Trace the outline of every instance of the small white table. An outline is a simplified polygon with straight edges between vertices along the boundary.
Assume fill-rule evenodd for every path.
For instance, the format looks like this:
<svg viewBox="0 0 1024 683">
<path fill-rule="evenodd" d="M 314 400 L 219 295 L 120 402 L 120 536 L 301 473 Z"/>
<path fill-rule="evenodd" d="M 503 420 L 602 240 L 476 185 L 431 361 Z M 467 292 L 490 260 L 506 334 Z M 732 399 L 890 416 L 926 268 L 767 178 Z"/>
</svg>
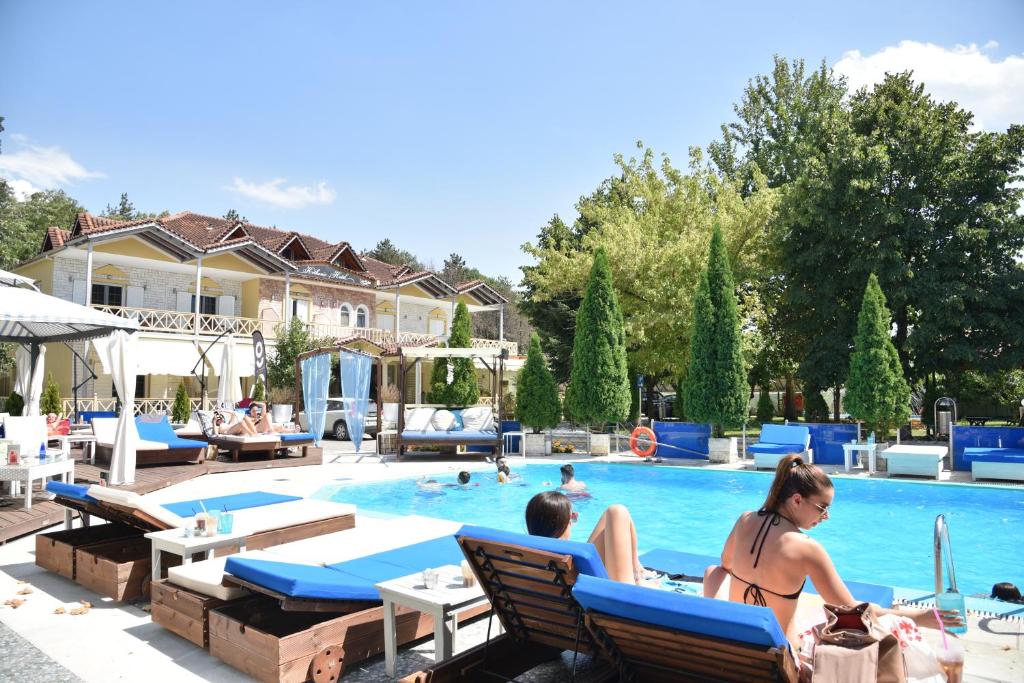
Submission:
<svg viewBox="0 0 1024 683">
<path fill-rule="evenodd" d="M 20 484 L 25 483 L 24 502 L 24 509 L 31 509 L 32 503 L 32 482 L 37 479 L 44 480 L 51 476 L 61 476 L 63 482 L 70 483 L 73 476 L 75 464 L 73 460 L 61 458 L 61 451 L 50 451 L 46 460 L 41 463 L 36 460 L 17 465 L 6 465 L 0 466 L 0 481 L 11 481 L 11 496 L 17 496 L 20 492 Z"/>
<path fill-rule="evenodd" d="M 855 443 L 842 443 L 844 454 L 844 468 L 846 473 L 850 472 L 852 465 L 852 454 L 856 451 L 866 451 L 868 454 L 868 472 L 873 474 L 876 470 L 876 462 L 877 444 Z"/>
<path fill-rule="evenodd" d="M 161 563 L 162 552 L 167 552 L 180 556 L 183 564 L 191 564 L 193 554 L 203 552 L 208 560 L 215 549 L 238 544 L 240 552 L 245 550 L 247 533 L 235 530 L 231 533 L 223 533 L 210 537 L 184 537 L 184 529 L 177 528 L 147 533 L 145 537 L 151 541 L 151 563 L 153 581 L 162 578 Z"/>
<path fill-rule="evenodd" d="M 81 443 L 83 450 L 83 456 L 88 452 L 88 459 L 90 464 L 95 464 L 95 452 L 96 438 L 94 434 L 88 433 L 73 433 L 68 435 L 63 435 L 47 436 L 48 440 L 60 442 L 62 451 L 66 457 L 70 457 L 70 448 L 72 443 Z"/>
<path fill-rule="evenodd" d="M 453 564 L 437 568 L 438 582 L 436 589 L 428 589 L 424 586 L 421 572 L 377 584 L 383 602 L 385 639 L 385 671 L 387 676 L 395 677 L 397 653 L 397 640 L 395 614 L 396 603 L 432 615 L 434 621 L 435 643 L 435 663 L 451 657 L 457 632 L 457 614 L 488 602 L 479 583 L 464 588 L 461 568 Z"/>
<path fill-rule="evenodd" d="M 511 443 L 513 438 L 518 437 L 520 446 L 519 453 L 525 460 L 526 458 L 524 439 L 525 441 L 524 432 L 520 431 L 509 431 L 507 432 L 502 432 L 504 453 L 507 454 L 511 451 Z"/>
<path fill-rule="evenodd" d="M 881 455 L 886 458 L 887 470 L 890 475 L 906 475 L 931 477 L 938 480 L 942 471 L 943 459 L 948 452 L 948 448 L 944 446 L 927 446 L 898 444 L 885 449 Z"/>
</svg>

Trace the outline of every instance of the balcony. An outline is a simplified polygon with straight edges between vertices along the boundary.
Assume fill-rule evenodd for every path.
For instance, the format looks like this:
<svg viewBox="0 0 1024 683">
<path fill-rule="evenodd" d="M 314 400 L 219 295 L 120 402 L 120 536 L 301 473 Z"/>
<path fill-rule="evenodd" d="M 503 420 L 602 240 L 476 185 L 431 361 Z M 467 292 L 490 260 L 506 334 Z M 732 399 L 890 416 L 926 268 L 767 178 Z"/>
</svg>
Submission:
<svg viewBox="0 0 1024 683">
<path fill-rule="evenodd" d="M 251 336 L 253 332 L 258 330 L 269 340 L 273 340 L 278 321 L 268 321 L 242 317 L 207 314 L 198 314 L 198 327 L 195 313 L 144 308 L 92 305 L 95 309 L 111 314 L 137 320 L 142 331 L 185 334 L 218 335 L 227 332 L 242 336 Z M 356 337 L 370 341 L 385 347 L 395 345 L 395 334 L 390 330 L 353 327 L 315 323 L 306 323 L 307 329 L 313 337 L 339 339 Z M 518 355 L 518 346 L 515 342 L 491 339 L 473 338 L 470 345 L 475 348 L 504 348 L 512 355 Z M 420 345 L 437 338 L 431 334 L 399 331 L 398 345 Z"/>
</svg>

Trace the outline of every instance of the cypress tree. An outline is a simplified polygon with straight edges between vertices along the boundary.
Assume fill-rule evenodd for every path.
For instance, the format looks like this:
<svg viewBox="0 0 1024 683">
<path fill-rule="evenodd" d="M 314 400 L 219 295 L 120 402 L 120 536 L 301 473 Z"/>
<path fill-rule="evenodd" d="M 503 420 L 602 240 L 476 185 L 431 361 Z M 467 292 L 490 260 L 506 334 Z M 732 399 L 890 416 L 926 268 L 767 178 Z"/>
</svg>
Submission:
<svg viewBox="0 0 1024 683">
<path fill-rule="evenodd" d="M 540 339 L 537 333 L 532 333 L 526 361 L 519 377 L 516 404 L 516 414 L 521 423 L 532 428 L 534 433 L 557 426 L 560 421 L 561 407 L 554 378 L 548 367 L 541 348 Z"/>
<path fill-rule="evenodd" d="M 614 289 L 607 257 L 603 249 L 597 249 L 583 300 L 577 314 L 573 348 L 570 388 L 566 396 L 566 410 L 574 419 L 587 424 L 596 424 L 624 422 L 628 416 L 630 404 L 630 393 L 622 315 Z"/>
<path fill-rule="evenodd" d="M 890 428 L 906 420 L 909 415 L 910 388 L 906 381 L 896 348 L 891 339 L 891 314 L 876 276 L 873 272 L 869 277 L 857 323 L 857 328 L 846 387 L 845 405 L 851 416 L 864 422 L 869 430 L 876 431 L 881 439 L 886 439 Z"/>
<path fill-rule="evenodd" d="M 756 420 L 762 424 L 771 423 L 774 416 L 774 408 L 768 391 L 762 388 L 759 397 L 756 410 Z"/>
<path fill-rule="evenodd" d="M 720 230 L 717 224 L 713 231 L 706 270 L 702 274 L 695 297 L 688 372 L 683 388 L 683 400 L 687 416 L 695 421 L 712 423 L 715 437 L 724 436 L 724 427 L 741 424 L 746 414 L 747 404 L 746 375 L 743 364 L 740 332 L 735 292 L 728 256 Z"/>
<path fill-rule="evenodd" d="M 61 415 L 61 400 L 59 387 L 54 380 L 52 372 L 47 375 L 43 394 L 40 401 L 40 413 L 44 416 L 52 412 L 57 415 Z"/>
<path fill-rule="evenodd" d="M 264 388 L 262 377 L 257 377 L 252 397 L 253 402 L 262 402 L 266 400 L 266 396 L 265 387 Z"/>
<path fill-rule="evenodd" d="M 440 358 L 435 360 L 431 376 L 429 399 L 432 403 L 443 404 L 450 407 L 472 406 L 479 402 L 479 392 L 474 364 L 472 358 Z M 471 344 L 472 329 L 469 311 L 465 303 L 458 302 L 448 343 L 448 348 L 469 348 Z M 448 382 L 449 366 L 452 372 L 452 381 Z"/>
<path fill-rule="evenodd" d="M 191 413 L 191 409 L 189 397 L 186 389 L 184 383 L 178 385 L 172 409 L 172 420 L 178 423 L 187 422 Z"/>
</svg>

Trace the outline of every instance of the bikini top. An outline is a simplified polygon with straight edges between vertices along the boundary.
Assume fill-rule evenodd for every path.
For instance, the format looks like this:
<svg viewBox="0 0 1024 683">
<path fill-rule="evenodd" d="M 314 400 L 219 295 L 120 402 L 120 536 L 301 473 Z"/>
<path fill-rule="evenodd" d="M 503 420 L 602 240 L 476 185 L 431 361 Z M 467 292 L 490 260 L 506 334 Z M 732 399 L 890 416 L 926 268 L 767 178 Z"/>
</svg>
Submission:
<svg viewBox="0 0 1024 683">
<path fill-rule="evenodd" d="M 780 524 L 782 519 L 793 522 L 776 511 L 761 509 L 757 513 L 763 520 L 751 546 L 750 553 L 755 556 L 753 567 L 757 567 L 764 545 L 771 528 Z M 764 592 L 768 592 L 777 597 L 788 600 L 794 600 L 798 599 L 806 583 L 806 578 L 797 591 L 789 594 L 782 594 L 757 585 L 739 577 L 730 570 L 727 570 L 730 575 L 748 585 L 743 594 L 743 603 L 761 606 L 767 606 Z"/>
</svg>

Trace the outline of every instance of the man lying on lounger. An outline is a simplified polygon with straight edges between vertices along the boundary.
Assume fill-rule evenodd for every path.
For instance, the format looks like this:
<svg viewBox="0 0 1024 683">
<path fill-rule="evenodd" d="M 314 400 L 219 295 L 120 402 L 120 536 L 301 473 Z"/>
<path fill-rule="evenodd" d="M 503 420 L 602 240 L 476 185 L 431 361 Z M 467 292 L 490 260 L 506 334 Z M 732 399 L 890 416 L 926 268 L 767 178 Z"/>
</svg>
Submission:
<svg viewBox="0 0 1024 683">
<path fill-rule="evenodd" d="M 218 433 L 229 435 L 239 435 L 250 436 L 279 433 L 290 433 L 295 431 L 294 425 L 290 424 L 280 425 L 273 424 L 265 402 L 254 402 L 249 406 L 248 415 L 239 417 L 233 412 L 228 413 L 228 426 L 219 425 Z"/>
</svg>

